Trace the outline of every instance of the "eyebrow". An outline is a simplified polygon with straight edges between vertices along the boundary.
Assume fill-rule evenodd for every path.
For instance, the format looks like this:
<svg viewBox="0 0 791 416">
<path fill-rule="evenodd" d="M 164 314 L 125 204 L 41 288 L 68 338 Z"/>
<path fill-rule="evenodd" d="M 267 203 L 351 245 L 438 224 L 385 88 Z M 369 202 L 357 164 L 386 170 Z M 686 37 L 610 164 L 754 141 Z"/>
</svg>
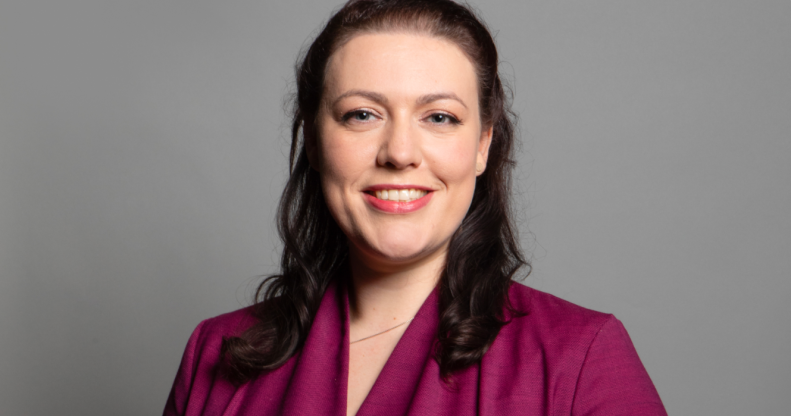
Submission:
<svg viewBox="0 0 791 416">
<path fill-rule="evenodd" d="M 375 102 L 383 105 L 388 102 L 387 98 L 383 95 L 375 92 L 362 90 L 351 90 L 342 94 L 333 100 L 332 105 L 334 106 L 340 101 L 345 98 L 352 96 L 360 96 L 371 100 Z"/>
<path fill-rule="evenodd" d="M 370 91 L 362 90 L 351 90 L 342 94 L 333 100 L 332 105 L 334 106 L 343 99 L 352 96 L 358 96 L 366 98 L 383 105 L 388 103 L 387 98 L 382 94 Z M 424 105 L 439 100 L 448 99 L 456 101 L 466 108 L 468 106 L 454 93 L 451 92 L 435 93 L 423 95 L 416 100 L 419 105 Z"/>
<path fill-rule="evenodd" d="M 446 99 L 454 100 L 460 103 L 466 110 L 467 106 L 455 93 L 449 92 L 447 93 L 437 93 L 424 95 L 418 98 L 417 103 L 421 105 L 427 104 L 436 101 Z"/>
</svg>

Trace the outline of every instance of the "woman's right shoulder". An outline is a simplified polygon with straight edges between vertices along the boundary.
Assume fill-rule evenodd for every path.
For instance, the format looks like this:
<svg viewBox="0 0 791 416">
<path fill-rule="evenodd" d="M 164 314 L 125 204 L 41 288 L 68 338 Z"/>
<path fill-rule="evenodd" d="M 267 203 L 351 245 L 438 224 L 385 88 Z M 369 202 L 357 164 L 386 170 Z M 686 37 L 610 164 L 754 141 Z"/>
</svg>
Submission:
<svg viewBox="0 0 791 416">
<path fill-rule="evenodd" d="M 163 414 L 167 416 L 188 414 L 187 410 L 189 406 L 196 406 L 200 410 L 208 398 L 206 392 L 211 391 L 210 385 L 227 392 L 233 392 L 233 386 L 218 375 L 218 370 L 220 362 L 223 339 L 240 335 L 256 322 L 255 306 L 250 306 L 238 310 L 206 319 L 199 323 L 192 333 L 186 346 Z M 218 382 L 222 386 L 215 386 Z"/>
<path fill-rule="evenodd" d="M 239 336 L 256 322 L 255 309 L 256 305 L 253 305 L 206 319 L 200 322 L 193 332 L 192 337 L 196 343 L 205 345 L 206 342 L 221 342 L 223 338 Z"/>
</svg>

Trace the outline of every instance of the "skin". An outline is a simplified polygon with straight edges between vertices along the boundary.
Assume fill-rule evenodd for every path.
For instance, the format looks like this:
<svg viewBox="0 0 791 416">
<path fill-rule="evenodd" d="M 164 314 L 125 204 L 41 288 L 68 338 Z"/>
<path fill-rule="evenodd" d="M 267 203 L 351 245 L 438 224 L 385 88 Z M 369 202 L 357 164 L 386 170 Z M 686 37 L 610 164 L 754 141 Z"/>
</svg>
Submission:
<svg viewBox="0 0 791 416">
<path fill-rule="evenodd" d="M 476 178 L 485 168 L 492 130 L 481 123 L 478 102 L 477 81 L 473 65 L 459 47 L 446 40 L 415 33 L 372 33 L 355 36 L 332 55 L 327 67 L 325 90 L 317 120 L 316 137 L 306 143 L 311 164 L 320 174 L 327 204 L 333 216 L 349 240 L 352 283 L 350 290 L 350 340 L 356 340 L 392 327 L 413 317 L 437 283 L 445 263 L 449 241 L 467 213 L 474 191 Z M 347 415 L 355 415 L 407 326 L 394 330 L 350 346 L 350 358 Z M 379 184 L 398 184 L 428 187 L 433 193 L 428 204 L 417 211 L 399 214 L 378 210 L 366 200 L 364 189 Z"/>
</svg>

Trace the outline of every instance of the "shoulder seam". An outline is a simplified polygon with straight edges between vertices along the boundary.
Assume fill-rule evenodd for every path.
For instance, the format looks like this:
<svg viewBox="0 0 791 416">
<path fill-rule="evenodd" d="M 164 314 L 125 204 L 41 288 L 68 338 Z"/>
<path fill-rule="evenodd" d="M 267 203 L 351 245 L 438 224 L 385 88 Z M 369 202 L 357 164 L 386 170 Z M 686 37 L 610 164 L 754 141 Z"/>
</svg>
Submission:
<svg viewBox="0 0 791 416">
<path fill-rule="evenodd" d="M 579 383 L 581 379 L 581 375 L 591 349 L 593 345 L 605 326 L 614 320 L 617 320 L 613 314 L 607 314 L 607 319 L 604 319 L 602 323 L 597 328 L 589 343 L 580 365 L 571 402 L 571 409 L 568 410 L 572 412 L 576 399 L 576 395 L 578 391 L 579 387 Z"/>
</svg>

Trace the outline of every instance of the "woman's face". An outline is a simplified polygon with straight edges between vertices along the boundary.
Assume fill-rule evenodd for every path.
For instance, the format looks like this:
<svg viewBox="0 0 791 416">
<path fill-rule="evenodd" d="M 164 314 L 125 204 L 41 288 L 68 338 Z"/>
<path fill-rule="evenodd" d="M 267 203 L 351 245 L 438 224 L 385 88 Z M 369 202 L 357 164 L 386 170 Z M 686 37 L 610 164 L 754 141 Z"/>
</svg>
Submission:
<svg viewBox="0 0 791 416">
<path fill-rule="evenodd" d="M 377 33 L 357 35 L 333 54 L 328 64 L 323 99 L 318 118 L 316 142 L 309 142 L 308 149 L 312 166 L 319 171 L 327 204 L 333 216 L 350 241 L 352 252 L 372 266 L 404 265 L 445 255 L 449 241 L 468 211 L 475 187 L 475 180 L 485 166 L 492 129 L 484 129 L 480 120 L 476 74 L 473 66 L 461 49 L 449 41 L 423 35 L 399 33 Z"/>
</svg>

